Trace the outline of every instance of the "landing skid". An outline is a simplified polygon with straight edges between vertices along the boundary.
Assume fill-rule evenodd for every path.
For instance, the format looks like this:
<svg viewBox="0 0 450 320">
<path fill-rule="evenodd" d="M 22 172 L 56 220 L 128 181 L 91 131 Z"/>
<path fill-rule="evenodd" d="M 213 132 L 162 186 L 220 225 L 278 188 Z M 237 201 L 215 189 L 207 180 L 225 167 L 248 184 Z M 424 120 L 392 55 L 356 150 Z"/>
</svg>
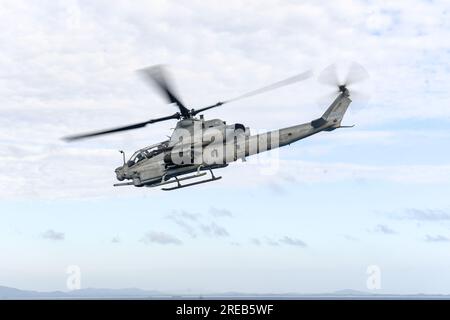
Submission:
<svg viewBox="0 0 450 320">
<path fill-rule="evenodd" d="M 194 182 L 182 185 L 180 182 L 181 181 L 195 178 L 206 175 L 206 172 L 202 173 L 199 172 L 201 167 L 199 167 L 197 174 L 179 178 L 175 176 L 174 179 L 176 180 L 169 181 L 165 181 L 157 185 L 153 185 L 152 187 L 171 183 L 177 183 L 177 186 L 168 188 L 162 188 L 162 190 L 166 191 L 170 191 L 182 188 L 191 186 L 205 183 L 210 182 L 221 179 L 223 177 L 216 177 L 213 173 L 212 169 L 207 169 L 209 170 L 211 174 L 211 178 L 204 180 Z"/>
</svg>

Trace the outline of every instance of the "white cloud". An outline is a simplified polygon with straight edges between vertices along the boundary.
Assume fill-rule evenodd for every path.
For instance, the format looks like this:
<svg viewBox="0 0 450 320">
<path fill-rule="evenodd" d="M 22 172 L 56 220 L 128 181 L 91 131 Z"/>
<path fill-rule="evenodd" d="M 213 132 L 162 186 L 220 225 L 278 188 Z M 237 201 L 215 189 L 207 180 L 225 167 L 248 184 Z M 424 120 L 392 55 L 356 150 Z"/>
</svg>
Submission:
<svg viewBox="0 0 450 320">
<path fill-rule="evenodd" d="M 183 210 L 182 212 L 174 211 L 166 217 L 171 220 L 182 229 L 184 233 L 188 234 L 192 238 L 197 238 L 197 236 L 202 235 L 215 238 L 226 237 L 230 236 L 227 230 L 224 226 L 218 224 L 214 221 L 212 221 L 203 215 L 198 213 L 191 213 Z M 214 218 L 225 217 L 223 216 L 231 217 L 231 212 L 225 209 L 220 209 L 210 208 L 209 212 Z"/>
<path fill-rule="evenodd" d="M 374 228 L 373 232 L 382 234 L 389 235 L 397 234 L 397 232 L 388 226 L 387 225 L 379 224 Z"/>
<path fill-rule="evenodd" d="M 156 243 L 157 244 L 168 245 L 172 244 L 177 245 L 181 245 L 182 241 L 175 237 L 169 234 L 163 232 L 149 231 L 151 232 L 147 232 L 141 240 L 143 243 L 148 244 Z"/>
<path fill-rule="evenodd" d="M 209 211 L 209 215 L 210 214 L 215 217 L 232 217 L 233 215 L 231 211 L 227 209 L 221 208 L 210 207 Z"/>
<path fill-rule="evenodd" d="M 65 234 L 62 232 L 58 232 L 51 229 L 49 229 L 41 235 L 43 239 L 46 239 L 56 241 L 61 241 L 65 239 Z"/>
<path fill-rule="evenodd" d="M 430 236 L 432 235 L 426 235 L 425 240 L 427 242 L 450 242 L 450 240 L 449 238 L 442 235 Z"/>
<path fill-rule="evenodd" d="M 120 237 L 116 236 L 115 236 L 111 239 L 111 243 L 112 243 L 116 244 L 121 242 L 121 241 Z"/>
<path fill-rule="evenodd" d="M 411 220 L 419 222 L 435 222 L 450 221 L 450 213 L 445 210 L 435 209 L 427 209 L 409 208 L 400 213 L 390 213 L 390 217 L 401 220 Z"/>
<path fill-rule="evenodd" d="M 292 238 L 287 236 L 284 236 L 284 237 L 280 239 L 280 242 L 285 244 L 288 245 L 301 247 L 305 247 L 307 246 L 305 242 L 301 240 L 296 238 Z"/>
<path fill-rule="evenodd" d="M 288 236 L 284 236 L 278 239 L 274 239 L 266 236 L 265 238 L 264 236 L 264 243 L 269 246 L 275 247 L 279 247 L 281 245 L 285 245 L 299 247 L 303 247 L 303 248 L 307 247 L 307 244 L 303 241 L 301 239 L 295 238 Z M 260 239 L 256 238 L 250 238 L 250 243 L 254 245 L 259 246 L 263 245 L 263 243 Z"/>
<path fill-rule="evenodd" d="M 205 235 L 212 237 L 228 237 L 229 235 L 228 231 L 224 228 L 225 227 L 220 226 L 214 222 L 207 224 L 202 224 L 201 223 L 200 228 Z"/>
<path fill-rule="evenodd" d="M 377 33 L 381 33 L 388 30 L 392 25 L 393 21 L 392 17 L 390 15 L 381 13 L 374 13 L 369 16 L 366 22 L 367 28 L 372 32 Z"/>
<path fill-rule="evenodd" d="M 280 160 L 279 165 L 279 170 L 274 172 L 274 175 L 262 175 L 261 172 L 265 165 L 254 163 L 240 163 L 234 164 L 227 169 L 223 183 L 228 183 L 235 184 L 235 181 L 240 181 L 240 185 L 260 185 L 272 181 L 275 177 L 279 182 L 288 183 L 300 182 L 305 183 L 326 183 L 338 181 L 347 181 L 351 182 L 360 181 L 381 181 L 393 183 L 410 184 L 447 184 L 450 178 L 450 165 L 366 165 L 347 163 L 314 162 L 293 160 Z M 238 179 L 244 175 L 246 179 Z"/>
</svg>

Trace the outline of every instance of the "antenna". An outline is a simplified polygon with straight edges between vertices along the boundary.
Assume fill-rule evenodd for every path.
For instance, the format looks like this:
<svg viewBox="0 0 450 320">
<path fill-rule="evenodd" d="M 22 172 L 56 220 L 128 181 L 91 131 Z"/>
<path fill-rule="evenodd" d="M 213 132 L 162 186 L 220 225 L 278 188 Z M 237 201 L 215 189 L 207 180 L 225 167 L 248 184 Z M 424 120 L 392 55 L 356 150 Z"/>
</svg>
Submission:
<svg viewBox="0 0 450 320">
<path fill-rule="evenodd" d="M 123 163 L 125 166 L 126 161 L 125 152 L 123 150 L 119 150 L 120 154 L 121 153 L 123 157 Z"/>
</svg>

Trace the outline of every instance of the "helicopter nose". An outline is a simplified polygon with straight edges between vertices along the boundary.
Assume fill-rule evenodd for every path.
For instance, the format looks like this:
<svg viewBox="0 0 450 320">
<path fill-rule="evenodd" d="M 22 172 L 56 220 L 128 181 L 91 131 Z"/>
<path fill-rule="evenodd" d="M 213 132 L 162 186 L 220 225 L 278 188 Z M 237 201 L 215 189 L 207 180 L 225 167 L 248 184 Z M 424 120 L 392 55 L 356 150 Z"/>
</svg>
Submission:
<svg viewBox="0 0 450 320">
<path fill-rule="evenodd" d="M 125 170 L 124 171 L 124 166 L 122 166 L 115 169 L 116 176 L 119 181 L 123 181 L 126 177 Z"/>
</svg>

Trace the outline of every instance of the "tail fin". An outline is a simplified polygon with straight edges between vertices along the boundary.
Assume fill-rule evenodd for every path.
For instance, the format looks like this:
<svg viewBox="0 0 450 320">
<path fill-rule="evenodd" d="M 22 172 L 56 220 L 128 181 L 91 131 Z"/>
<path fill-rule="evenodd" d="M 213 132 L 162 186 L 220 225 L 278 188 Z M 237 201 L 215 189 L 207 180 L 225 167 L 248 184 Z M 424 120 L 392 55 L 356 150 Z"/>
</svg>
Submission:
<svg viewBox="0 0 450 320">
<path fill-rule="evenodd" d="M 348 107 L 352 101 L 349 97 L 348 93 L 347 92 L 343 92 L 338 96 L 326 111 L 323 115 L 322 118 L 328 122 L 329 122 L 333 123 L 333 127 L 339 127 L 344 116 L 348 108 Z"/>
<path fill-rule="evenodd" d="M 315 120 L 311 123 L 313 127 L 320 127 L 326 124 L 331 125 L 328 130 L 333 130 L 341 126 L 341 122 L 349 106 L 352 101 L 349 97 L 348 91 L 345 90 L 337 97 L 323 115 L 320 119 Z"/>
</svg>

